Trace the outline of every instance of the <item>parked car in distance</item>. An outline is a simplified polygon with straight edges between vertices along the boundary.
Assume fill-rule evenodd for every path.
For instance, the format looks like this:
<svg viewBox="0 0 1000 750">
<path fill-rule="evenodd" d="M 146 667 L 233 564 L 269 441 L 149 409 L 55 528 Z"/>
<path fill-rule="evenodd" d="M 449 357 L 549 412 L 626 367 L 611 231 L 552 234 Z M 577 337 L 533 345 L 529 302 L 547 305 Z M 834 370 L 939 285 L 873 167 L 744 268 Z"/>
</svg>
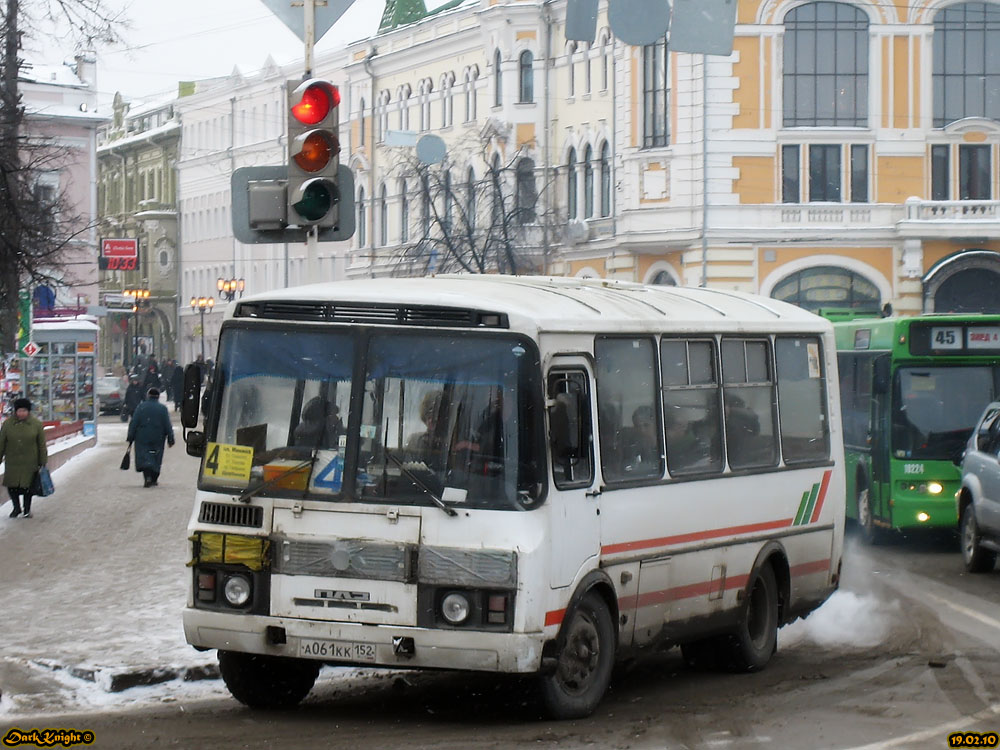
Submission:
<svg viewBox="0 0 1000 750">
<path fill-rule="evenodd" d="M 1000 546 L 1000 402 L 992 402 L 984 409 L 968 442 L 962 460 L 962 473 L 961 488 L 956 498 L 963 559 L 968 572 L 986 572 L 993 569 Z"/>
<path fill-rule="evenodd" d="M 100 413 L 119 414 L 123 405 L 127 384 L 123 378 L 109 375 L 98 378 L 96 382 L 96 390 Z"/>
</svg>

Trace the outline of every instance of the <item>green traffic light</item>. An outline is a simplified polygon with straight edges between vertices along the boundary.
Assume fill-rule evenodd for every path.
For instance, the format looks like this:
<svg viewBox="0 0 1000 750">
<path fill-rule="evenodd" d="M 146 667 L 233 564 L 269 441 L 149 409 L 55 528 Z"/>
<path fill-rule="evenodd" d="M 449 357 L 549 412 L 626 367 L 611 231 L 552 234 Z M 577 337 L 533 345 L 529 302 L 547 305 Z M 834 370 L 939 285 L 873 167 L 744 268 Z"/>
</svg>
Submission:
<svg viewBox="0 0 1000 750">
<path fill-rule="evenodd" d="M 319 221 L 329 212 L 333 204 L 333 198 L 330 190 L 327 185 L 320 181 L 313 181 L 304 187 L 301 198 L 292 207 L 304 220 L 312 222 Z"/>
</svg>

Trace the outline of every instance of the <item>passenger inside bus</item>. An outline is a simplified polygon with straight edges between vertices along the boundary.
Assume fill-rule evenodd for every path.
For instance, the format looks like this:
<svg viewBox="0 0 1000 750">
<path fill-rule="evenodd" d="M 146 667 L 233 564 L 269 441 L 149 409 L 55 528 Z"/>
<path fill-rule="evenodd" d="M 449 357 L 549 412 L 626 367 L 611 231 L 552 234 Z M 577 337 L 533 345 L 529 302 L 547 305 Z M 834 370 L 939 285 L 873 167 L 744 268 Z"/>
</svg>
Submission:
<svg viewBox="0 0 1000 750">
<path fill-rule="evenodd" d="M 435 390 L 427 392 L 421 401 L 419 409 L 419 416 L 425 427 L 424 431 L 411 435 L 406 444 L 406 451 L 412 461 L 422 462 L 428 467 L 439 467 L 443 462 L 445 447 L 445 439 L 439 426 L 441 422 L 442 410 L 447 408 L 442 390 Z"/>
<path fill-rule="evenodd" d="M 683 419 L 675 410 L 668 407 L 664 412 L 665 433 L 668 467 L 671 473 L 682 473 L 689 471 L 710 458 L 707 444 L 701 441 L 695 431 L 696 426 L 694 422 Z"/>
<path fill-rule="evenodd" d="M 632 427 L 623 429 L 621 438 L 623 467 L 625 478 L 657 476 L 662 473 L 662 467 L 655 412 L 651 406 L 644 405 L 636 408 L 632 415 Z"/>
<path fill-rule="evenodd" d="M 346 432 L 339 414 L 339 407 L 335 404 L 331 404 L 321 396 L 316 396 L 309 401 L 303 409 L 301 420 L 294 430 L 294 442 L 296 446 L 323 448 L 330 448 L 337 447 L 339 437 Z"/>
</svg>

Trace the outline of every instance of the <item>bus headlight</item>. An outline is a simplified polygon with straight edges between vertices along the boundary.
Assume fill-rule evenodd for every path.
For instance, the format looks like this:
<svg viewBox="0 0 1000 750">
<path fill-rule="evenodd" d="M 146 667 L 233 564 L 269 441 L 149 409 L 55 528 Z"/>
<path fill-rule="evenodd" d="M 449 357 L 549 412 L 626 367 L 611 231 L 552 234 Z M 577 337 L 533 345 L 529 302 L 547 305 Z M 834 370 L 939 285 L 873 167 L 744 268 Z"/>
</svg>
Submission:
<svg viewBox="0 0 1000 750">
<path fill-rule="evenodd" d="M 444 619 L 451 625 L 459 625 L 466 621 L 470 615 L 471 607 L 469 600 L 465 594 L 457 592 L 453 592 L 446 595 L 443 599 L 441 605 L 441 613 Z"/>
<path fill-rule="evenodd" d="M 916 517 L 918 522 L 924 523 L 928 521 L 931 517 L 925 512 L 919 512 Z"/>
<path fill-rule="evenodd" d="M 245 576 L 239 575 L 233 575 L 228 578 L 224 585 L 224 595 L 228 603 L 235 607 L 242 607 L 249 601 L 251 593 L 251 585 L 249 580 Z"/>
<path fill-rule="evenodd" d="M 927 489 L 928 493 L 935 495 L 939 494 L 943 491 L 943 487 L 941 483 L 934 481 L 927 483 Z"/>
</svg>

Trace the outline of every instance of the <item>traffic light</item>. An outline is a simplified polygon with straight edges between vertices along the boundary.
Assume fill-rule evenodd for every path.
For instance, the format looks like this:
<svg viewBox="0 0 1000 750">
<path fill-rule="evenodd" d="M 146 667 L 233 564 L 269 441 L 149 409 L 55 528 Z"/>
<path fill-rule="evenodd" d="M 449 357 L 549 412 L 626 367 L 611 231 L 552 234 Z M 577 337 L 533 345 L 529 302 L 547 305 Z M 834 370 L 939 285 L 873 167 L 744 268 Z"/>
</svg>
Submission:
<svg viewBox="0 0 1000 750">
<path fill-rule="evenodd" d="M 340 146 L 338 134 L 340 93 L 336 86 L 324 80 L 310 79 L 303 82 L 287 81 L 288 121 L 288 147 L 287 224 L 307 228 L 314 227 L 329 228 L 338 224 L 340 196 L 338 178 Z"/>
</svg>

